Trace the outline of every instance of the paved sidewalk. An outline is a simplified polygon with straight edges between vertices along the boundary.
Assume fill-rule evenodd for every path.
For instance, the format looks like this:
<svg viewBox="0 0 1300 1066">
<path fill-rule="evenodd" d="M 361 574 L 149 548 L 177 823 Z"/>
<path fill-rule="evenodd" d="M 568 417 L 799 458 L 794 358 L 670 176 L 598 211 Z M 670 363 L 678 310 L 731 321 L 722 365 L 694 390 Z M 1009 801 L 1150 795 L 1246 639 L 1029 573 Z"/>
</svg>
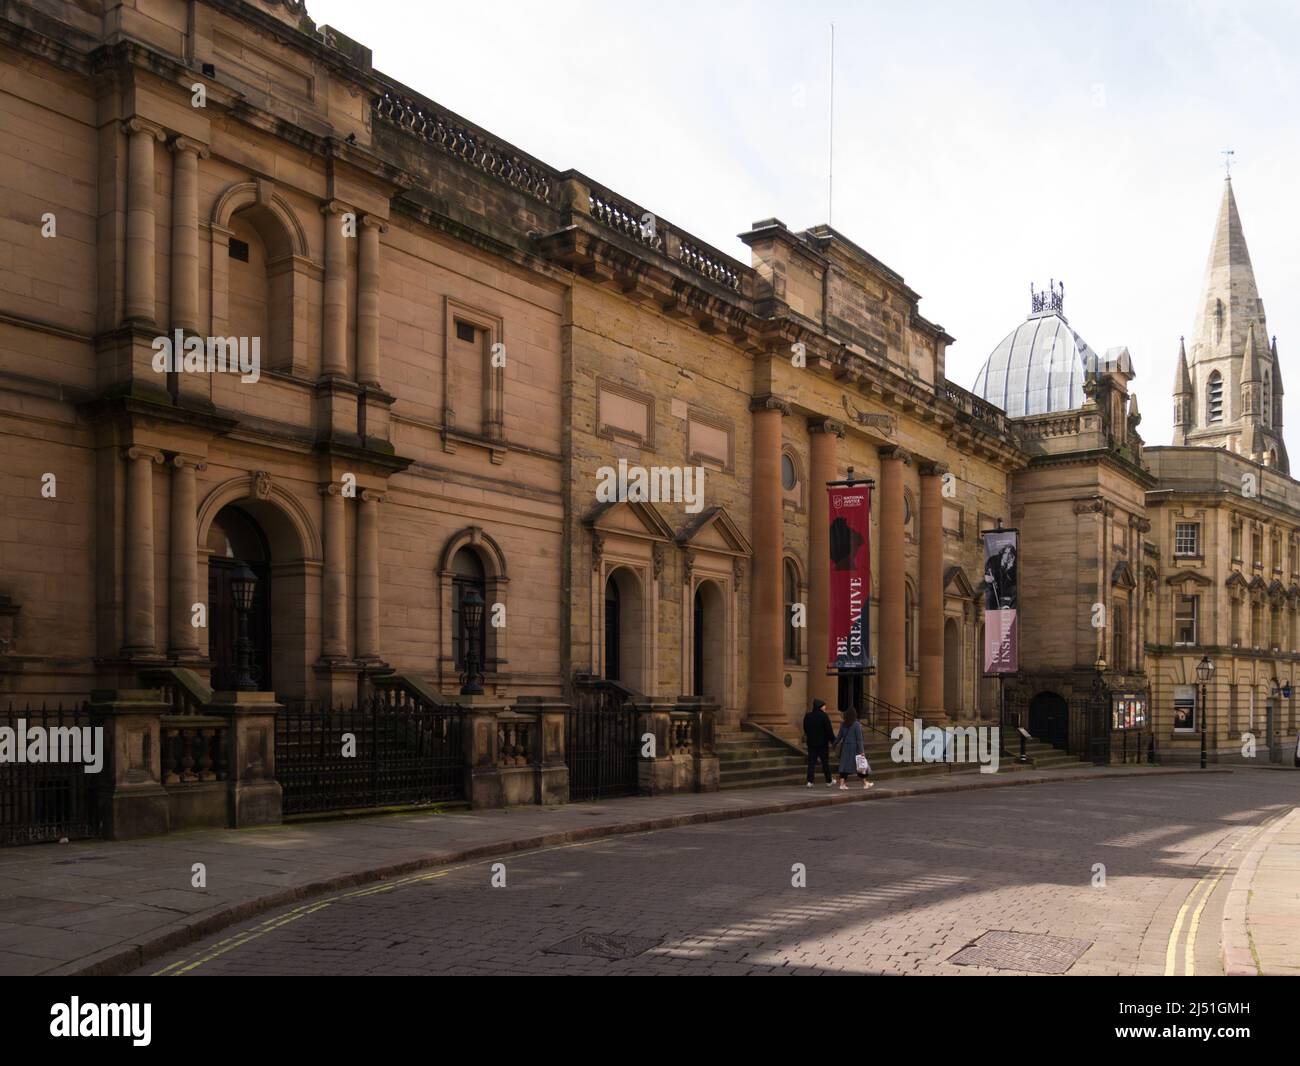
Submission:
<svg viewBox="0 0 1300 1066">
<path fill-rule="evenodd" d="M 1233 879 L 1224 908 L 1222 938 L 1225 974 L 1240 976 L 1267 975 L 1300 975 L 1300 807 L 1296 807 L 1273 822 L 1258 835 Z"/>
<path fill-rule="evenodd" d="M 1006 787 L 1119 777 L 1203 773 L 1196 770 L 1124 767 L 1074 769 L 985 775 L 974 772 L 929 775 L 883 784 L 870 791 L 793 787 L 627 799 L 492 811 L 418 812 L 239 830 L 204 830 L 125 842 L 93 841 L 0 849 L 0 975 L 117 974 L 267 910 L 327 892 L 435 866 L 593 838 L 817 807 L 958 790 Z M 197 862 L 205 866 L 206 888 L 191 887 Z"/>
</svg>

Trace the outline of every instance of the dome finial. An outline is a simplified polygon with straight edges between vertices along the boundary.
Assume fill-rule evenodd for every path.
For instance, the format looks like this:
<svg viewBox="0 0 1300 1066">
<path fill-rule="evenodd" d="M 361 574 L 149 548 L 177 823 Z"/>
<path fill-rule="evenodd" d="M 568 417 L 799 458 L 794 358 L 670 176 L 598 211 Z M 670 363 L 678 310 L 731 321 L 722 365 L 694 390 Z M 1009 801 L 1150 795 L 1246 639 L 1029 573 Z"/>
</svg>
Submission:
<svg viewBox="0 0 1300 1066">
<path fill-rule="evenodd" d="M 1057 284 L 1055 279 L 1049 279 L 1049 289 L 1042 292 L 1036 292 L 1031 282 L 1031 314 L 1050 313 L 1054 312 L 1063 315 L 1064 282 Z"/>
</svg>

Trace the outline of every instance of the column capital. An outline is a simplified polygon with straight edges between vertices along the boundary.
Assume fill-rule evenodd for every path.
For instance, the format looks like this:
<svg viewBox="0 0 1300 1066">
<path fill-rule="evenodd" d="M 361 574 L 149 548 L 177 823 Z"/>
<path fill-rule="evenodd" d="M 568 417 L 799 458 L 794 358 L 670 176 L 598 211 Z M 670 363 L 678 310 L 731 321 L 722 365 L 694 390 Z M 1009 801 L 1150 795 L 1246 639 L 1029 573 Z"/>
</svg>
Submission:
<svg viewBox="0 0 1300 1066">
<path fill-rule="evenodd" d="M 363 228 L 376 230 L 380 234 L 386 233 L 389 227 L 387 220 L 370 213 L 360 216 L 360 223 Z"/>
<path fill-rule="evenodd" d="M 820 434 L 833 435 L 838 438 L 843 438 L 846 433 L 845 423 L 832 419 L 813 418 L 808 420 L 808 430 L 810 434 Z"/>
<path fill-rule="evenodd" d="M 341 496 L 342 492 L 342 486 L 341 482 L 335 482 L 331 481 L 320 485 L 318 488 L 318 494 L 324 497 L 333 496 Z"/>
<path fill-rule="evenodd" d="M 905 465 L 909 465 L 912 461 L 912 455 L 908 451 L 897 445 L 886 445 L 878 447 L 878 453 L 881 460 L 896 460 L 900 461 Z"/>
<path fill-rule="evenodd" d="M 950 468 L 948 464 L 941 461 L 924 459 L 918 460 L 918 469 L 921 476 L 926 477 L 941 477 L 950 472 Z"/>
<path fill-rule="evenodd" d="M 183 135 L 177 135 L 168 142 L 169 150 L 175 153 L 191 152 L 201 159 L 208 158 L 211 153 L 208 145 Z"/>
<path fill-rule="evenodd" d="M 204 457 L 180 453 L 167 452 L 166 464 L 176 469 L 190 468 L 196 471 L 206 470 L 208 465 Z"/>
<path fill-rule="evenodd" d="M 145 133 L 152 134 L 157 141 L 162 142 L 166 140 L 166 131 L 159 125 L 151 121 L 136 116 L 122 121 L 123 132 L 128 134 Z"/>
<path fill-rule="evenodd" d="M 756 412 L 767 410 L 778 410 L 783 415 L 789 415 L 791 411 L 791 403 L 773 394 L 767 393 L 752 398 L 750 405 L 750 412 Z"/>
<path fill-rule="evenodd" d="M 128 460 L 147 459 L 160 465 L 164 463 L 164 456 L 161 450 L 139 445 L 128 445 L 123 448 L 122 453 L 123 458 Z"/>
<path fill-rule="evenodd" d="M 353 208 L 341 201 L 333 199 L 321 203 L 319 210 L 324 215 L 337 215 L 347 213 L 355 213 Z"/>
<path fill-rule="evenodd" d="M 359 499 L 365 502 L 378 504 L 387 502 L 388 496 L 381 490 L 376 490 L 364 489 L 359 494 Z"/>
</svg>

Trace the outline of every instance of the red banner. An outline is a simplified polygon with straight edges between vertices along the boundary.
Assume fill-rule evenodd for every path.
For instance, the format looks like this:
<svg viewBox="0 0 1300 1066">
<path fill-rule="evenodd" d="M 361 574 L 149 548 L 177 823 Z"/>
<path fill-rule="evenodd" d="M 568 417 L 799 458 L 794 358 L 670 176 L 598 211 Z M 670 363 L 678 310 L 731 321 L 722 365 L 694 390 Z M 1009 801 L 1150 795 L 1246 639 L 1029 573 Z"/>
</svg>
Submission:
<svg viewBox="0 0 1300 1066">
<path fill-rule="evenodd" d="M 829 486 L 830 621 L 828 665 L 841 670 L 863 670 L 869 666 L 869 628 L 870 560 L 869 530 L 871 495 L 871 484 Z"/>
<path fill-rule="evenodd" d="M 984 673 L 989 674 L 1017 673 L 1018 668 L 1018 533 L 1015 529 L 982 532 L 985 551 L 984 589 L 985 595 L 985 628 Z"/>
</svg>

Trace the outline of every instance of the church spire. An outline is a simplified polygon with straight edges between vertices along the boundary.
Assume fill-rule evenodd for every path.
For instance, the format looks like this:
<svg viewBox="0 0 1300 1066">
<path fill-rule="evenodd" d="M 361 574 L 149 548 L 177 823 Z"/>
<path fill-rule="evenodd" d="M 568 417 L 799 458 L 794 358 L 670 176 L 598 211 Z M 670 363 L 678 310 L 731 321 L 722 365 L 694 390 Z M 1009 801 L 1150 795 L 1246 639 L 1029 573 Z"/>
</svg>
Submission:
<svg viewBox="0 0 1300 1066">
<path fill-rule="evenodd" d="M 1264 331 L 1264 315 L 1230 177 L 1225 182 L 1209 256 L 1203 279 L 1201 304 L 1198 308 L 1191 355 L 1192 366 L 1209 359 L 1235 356 L 1242 351 L 1250 325 L 1257 322 Z"/>
<path fill-rule="evenodd" d="M 1186 395 L 1191 393 L 1191 381 L 1188 367 L 1185 344 L 1185 339 L 1180 336 L 1180 347 L 1176 369 L 1175 379 L 1174 396 Z"/>
</svg>

